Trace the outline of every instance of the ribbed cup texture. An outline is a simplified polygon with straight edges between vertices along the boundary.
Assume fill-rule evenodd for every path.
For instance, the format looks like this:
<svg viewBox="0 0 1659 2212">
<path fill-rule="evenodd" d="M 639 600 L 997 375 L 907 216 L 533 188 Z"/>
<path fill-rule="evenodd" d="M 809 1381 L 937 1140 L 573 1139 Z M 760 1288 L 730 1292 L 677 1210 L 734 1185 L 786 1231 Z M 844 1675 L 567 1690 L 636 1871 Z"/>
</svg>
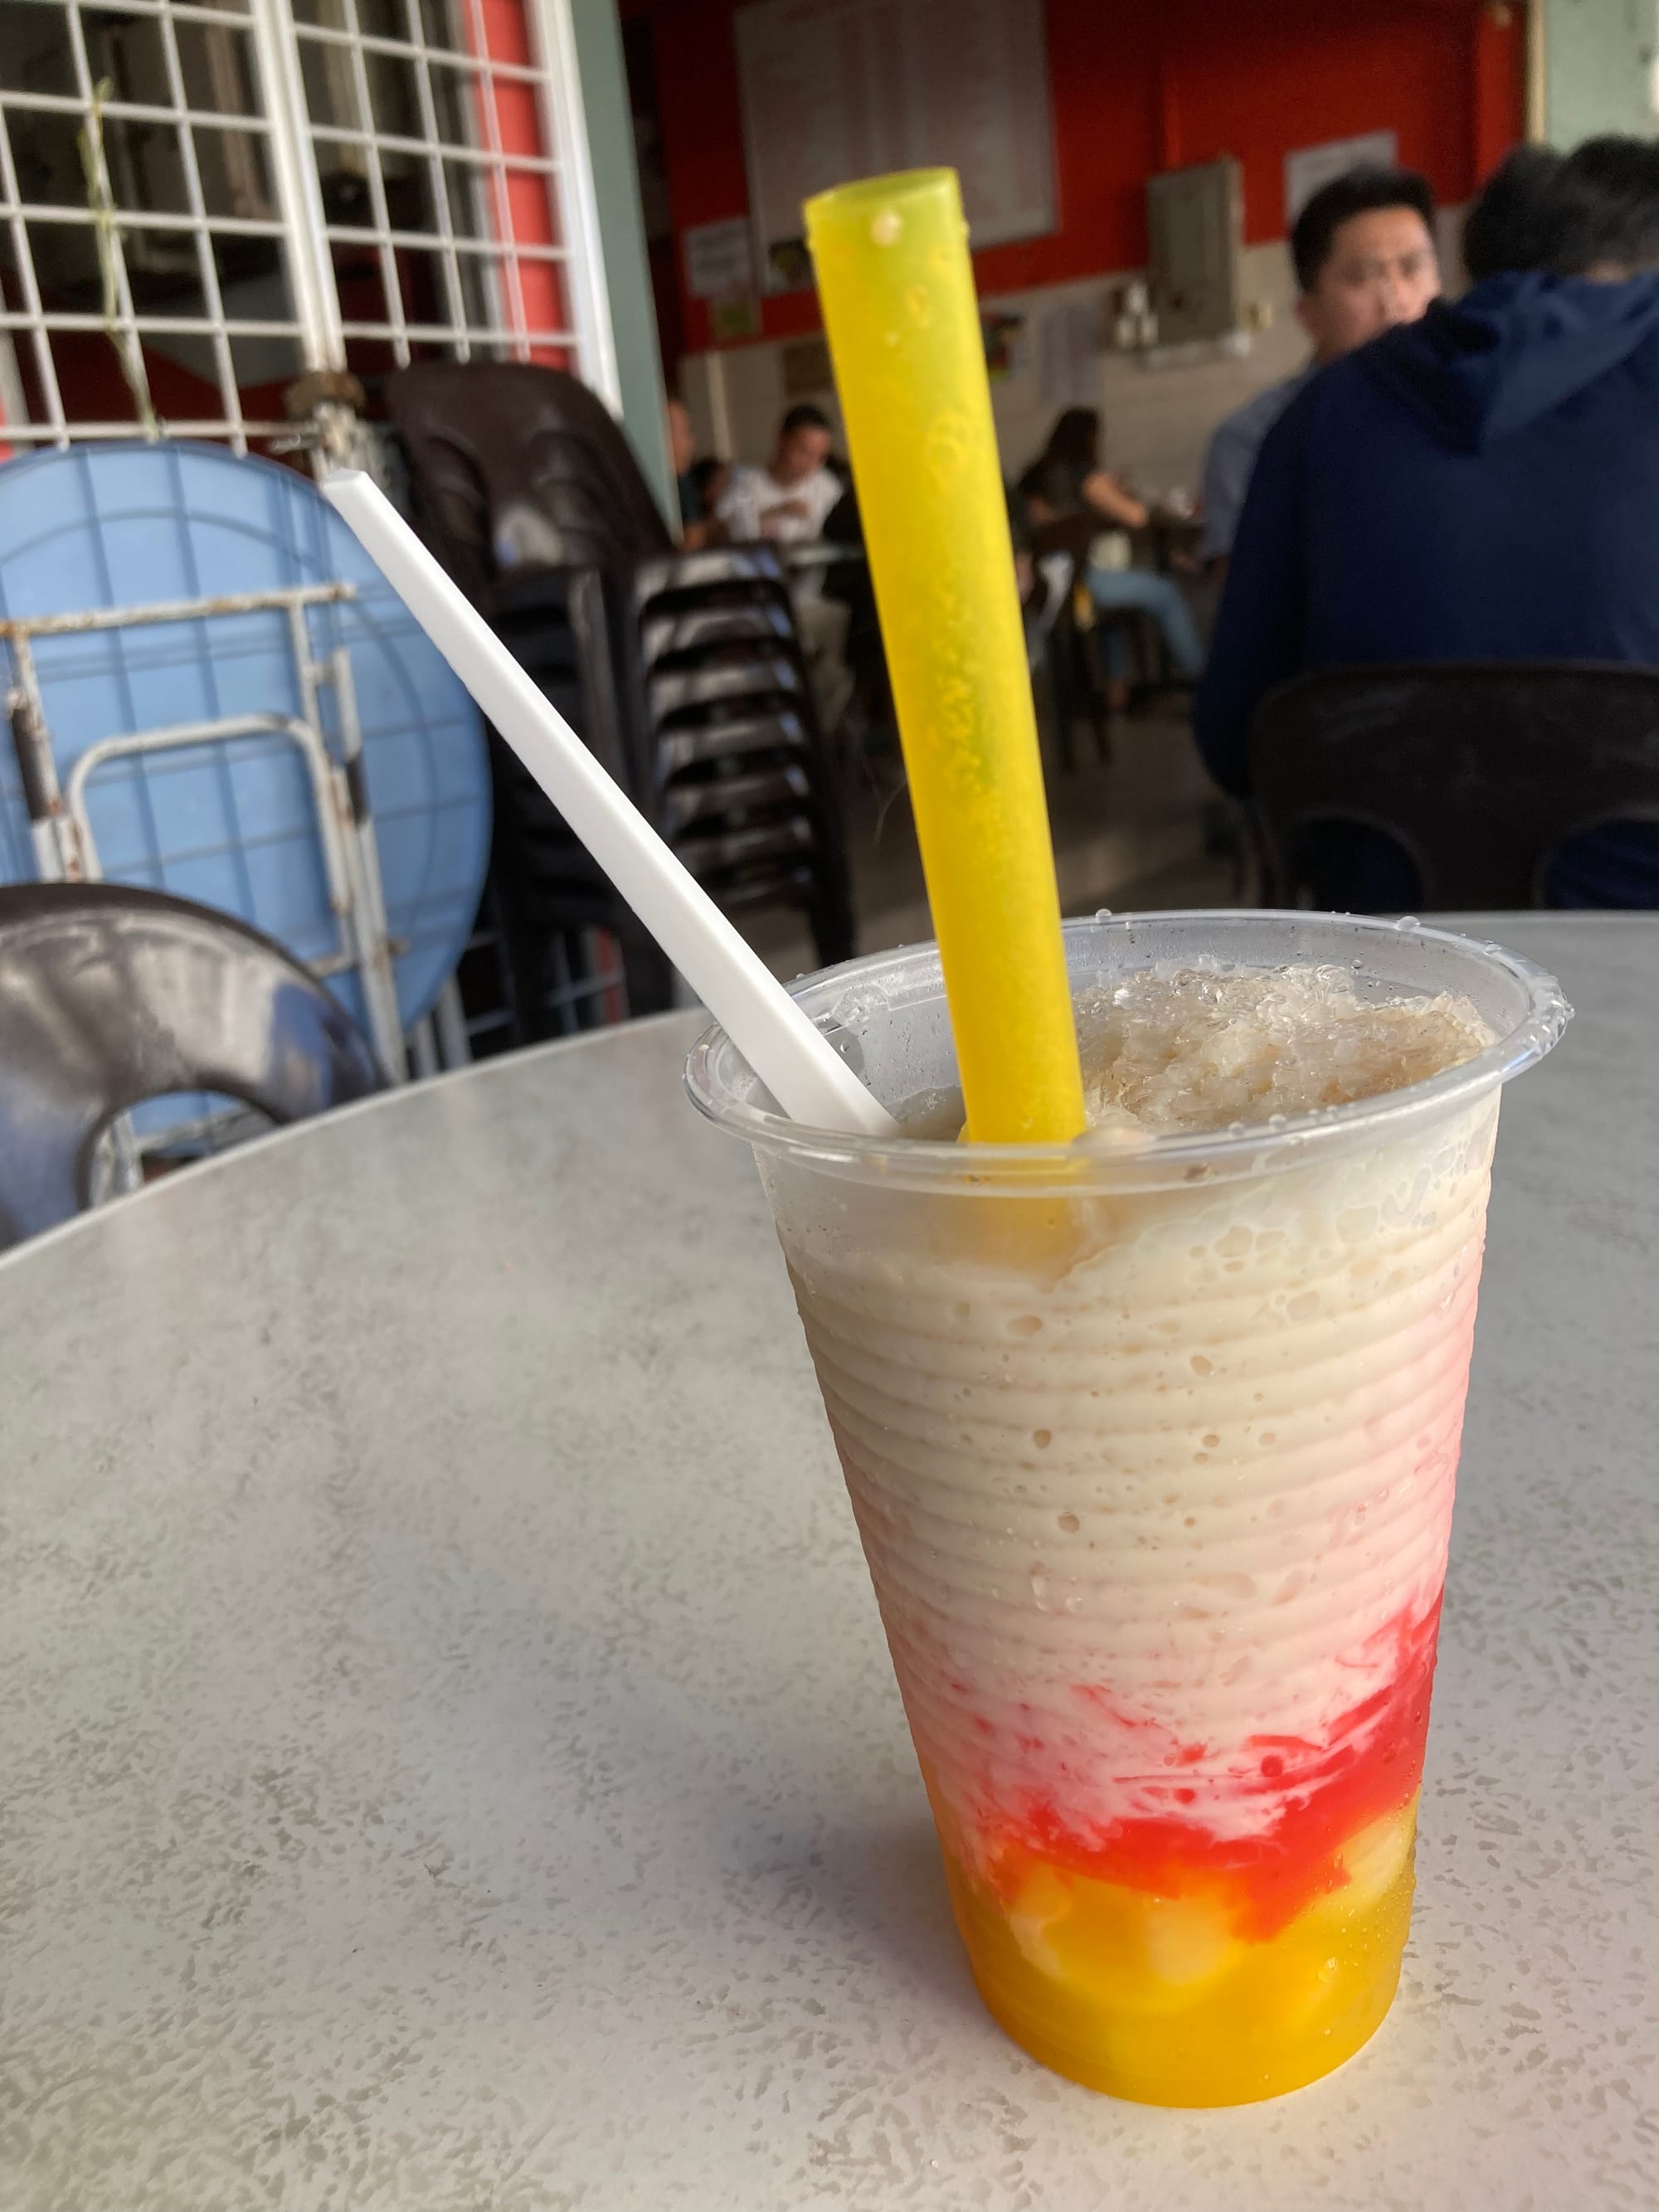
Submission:
<svg viewBox="0 0 1659 2212">
<path fill-rule="evenodd" d="M 919 1752 L 957 1849 L 984 1871 L 1008 1838 L 1124 1880 L 1126 1838 L 1158 1833 L 1160 1850 L 1249 1856 L 1289 1837 L 1310 1795 L 1382 1758 L 1400 1765 L 1383 1793 L 1402 1804 L 1416 1784 L 1467 1380 L 1497 1103 L 1490 1098 L 1370 1152 L 1232 1183 L 1045 1207 L 1025 1200 L 873 1190 L 789 1164 L 764 1170 Z"/>
</svg>

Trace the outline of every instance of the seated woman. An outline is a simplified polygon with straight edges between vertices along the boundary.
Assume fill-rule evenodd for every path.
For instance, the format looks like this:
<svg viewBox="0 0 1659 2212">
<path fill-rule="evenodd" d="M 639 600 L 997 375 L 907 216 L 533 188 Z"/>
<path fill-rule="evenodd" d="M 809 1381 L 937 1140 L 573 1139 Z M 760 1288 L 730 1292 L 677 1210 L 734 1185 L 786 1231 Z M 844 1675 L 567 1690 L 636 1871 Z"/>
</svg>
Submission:
<svg viewBox="0 0 1659 2212">
<path fill-rule="evenodd" d="M 1101 465 L 1101 418 L 1097 410 L 1079 407 L 1065 410 L 1056 420 L 1043 451 L 1019 478 L 1018 487 L 1031 530 L 1039 532 L 1047 526 L 1074 520 L 1096 522 L 1102 531 L 1141 529 L 1148 520 L 1148 508 Z M 1178 586 L 1168 577 L 1133 567 L 1111 568 L 1091 562 L 1086 570 L 1087 586 L 1095 605 L 1103 611 L 1142 611 L 1155 622 L 1178 677 L 1191 683 L 1199 674 L 1204 653 L 1194 617 Z M 1108 640 L 1114 707 L 1127 698 L 1127 657 L 1121 637 Z"/>
</svg>

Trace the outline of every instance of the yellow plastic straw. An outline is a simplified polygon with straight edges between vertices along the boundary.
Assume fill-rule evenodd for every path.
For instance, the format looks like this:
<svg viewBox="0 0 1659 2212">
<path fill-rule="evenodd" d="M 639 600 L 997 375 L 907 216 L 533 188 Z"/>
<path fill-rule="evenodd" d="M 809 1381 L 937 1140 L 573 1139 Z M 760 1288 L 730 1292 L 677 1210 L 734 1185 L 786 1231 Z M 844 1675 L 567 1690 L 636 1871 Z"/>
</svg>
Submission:
<svg viewBox="0 0 1659 2212">
<path fill-rule="evenodd" d="M 830 191 L 806 203 L 806 222 L 853 466 L 952 1024 L 970 1139 L 990 1142 L 1070 1141 L 1085 1126 L 1078 1050 L 1060 933 L 1058 894 L 1006 512 L 957 173 L 932 169 L 871 179 Z"/>
</svg>

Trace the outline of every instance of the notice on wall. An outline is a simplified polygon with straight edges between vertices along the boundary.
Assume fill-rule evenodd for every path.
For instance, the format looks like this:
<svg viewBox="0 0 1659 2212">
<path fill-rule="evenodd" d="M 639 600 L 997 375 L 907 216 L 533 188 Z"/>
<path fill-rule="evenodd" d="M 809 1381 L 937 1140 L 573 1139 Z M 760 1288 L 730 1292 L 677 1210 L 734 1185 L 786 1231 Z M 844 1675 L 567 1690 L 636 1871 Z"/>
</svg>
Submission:
<svg viewBox="0 0 1659 2212">
<path fill-rule="evenodd" d="M 836 388 L 828 343 L 821 337 L 809 337 L 782 346 L 780 356 L 785 398 L 792 402 Z"/>
<path fill-rule="evenodd" d="M 1045 234 L 1054 227 L 1054 155 L 1041 0 L 763 0 L 738 12 L 736 27 L 750 208 L 762 283 L 768 290 L 802 289 L 812 281 L 804 247 L 803 203 L 815 193 L 859 178 L 913 167 L 951 166 L 959 172 L 973 243 L 981 246 Z"/>
<path fill-rule="evenodd" d="M 735 343 L 761 337 L 763 331 L 760 301 L 752 293 L 721 297 L 709 301 L 710 330 L 715 343 Z"/>
<path fill-rule="evenodd" d="M 1054 410 L 1077 405 L 1100 405 L 1102 358 L 1104 349 L 1104 307 L 1101 299 L 1064 299 L 1042 308 L 1037 319 L 1037 374 L 1040 396 L 1045 406 Z"/>
<path fill-rule="evenodd" d="M 687 290 L 693 298 L 713 300 L 750 293 L 755 289 L 751 228 L 744 217 L 690 227 L 684 234 Z"/>
<path fill-rule="evenodd" d="M 1352 168 L 1362 167 L 1394 167 L 1398 161 L 1397 136 L 1393 130 L 1382 130 L 1346 139 L 1327 142 L 1285 154 L 1284 167 L 1285 213 L 1285 225 L 1287 234 L 1304 207 L 1315 192 Z"/>
</svg>

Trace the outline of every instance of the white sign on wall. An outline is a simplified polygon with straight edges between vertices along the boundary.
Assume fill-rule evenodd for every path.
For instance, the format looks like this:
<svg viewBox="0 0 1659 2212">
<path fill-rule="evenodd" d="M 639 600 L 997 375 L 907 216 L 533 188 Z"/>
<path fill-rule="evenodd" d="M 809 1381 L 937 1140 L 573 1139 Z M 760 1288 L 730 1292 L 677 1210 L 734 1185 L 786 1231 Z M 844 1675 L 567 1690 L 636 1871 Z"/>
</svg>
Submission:
<svg viewBox="0 0 1659 2212">
<path fill-rule="evenodd" d="M 751 293 L 755 288 L 751 228 L 746 219 L 740 217 L 690 227 L 684 234 L 687 289 L 693 298 L 712 300 Z"/>
<path fill-rule="evenodd" d="M 1051 232 L 1055 222 L 1053 140 L 1041 0 L 761 0 L 737 13 L 736 31 L 750 209 L 763 284 L 771 291 L 810 286 L 811 270 L 801 247 L 804 202 L 817 192 L 860 178 L 911 167 L 947 166 L 958 170 L 973 242 L 979 246 Z"/>
<path fill-rule="evenodd" d="M 1398 136 L 1393 130 L 1382 130 L 1349 138 L 1328 142 L 1287 153 L 1285 158 L 1285 226 L 1287 234 L 1304 205 L 1316 191 L 1357 167 L 1394 167 L 1398 160 Z"/>
</svg>

